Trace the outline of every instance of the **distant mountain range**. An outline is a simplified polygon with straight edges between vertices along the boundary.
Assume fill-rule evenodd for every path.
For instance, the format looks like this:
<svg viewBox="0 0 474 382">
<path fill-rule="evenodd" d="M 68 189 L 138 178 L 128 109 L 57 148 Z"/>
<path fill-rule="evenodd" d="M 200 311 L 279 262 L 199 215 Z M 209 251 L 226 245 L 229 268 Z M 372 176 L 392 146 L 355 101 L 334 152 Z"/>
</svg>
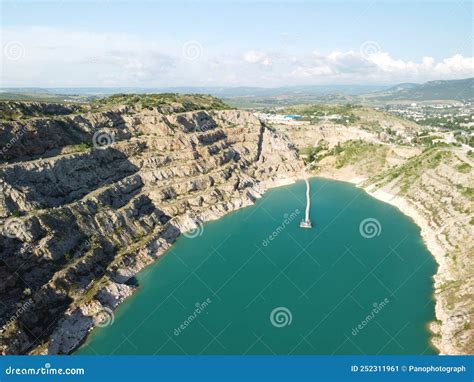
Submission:
<svg viewBox="0 0 474 382">
<path fill-rule="evenodd" d="M 53 98 L 88 97 L 98 97 L 121 93 L 181 93 L 195 93 L 206 94 L 232 101 L 236 104 L 269 103 L 284 104 L 323 102 L 352 102 L 356 103 L 373 102 L 380 103 L 398 101 L 464 100 L 474 100 L 474 78 L 431 81 L 422 84 L 410 83 L 402 83 L 394 86 L 380 85 L 325 85 L 280 87 L 276 88 L 244 87 L 178 87 L 144 88 L 121 87 L 111 88 L 8 88 L 0 89 L 0 99 L 31 99 L 37 97 L 43 99 Z"/>
<path fill-rule="evenodd" d="M 356 95 L 380 91 L 387 89 L 387 85 L 312 85 L 308 86 L 293 86 L 272 88 L 250 87 L 163 87 L 149 88 L 129 87 L 95 88 L 39 88 L 35 87 L 27 88 L 2 88 L 0 92 L 31 94 L 35 93 L 45 94 L 68 95 L 82 95 L 86 96 L 118 94 L 123 93 L 127 94 L 134 93 L 177 93 L 181 94 L 190 93 L 209 94 L 218 97 L 244 97 L 263 96 L 267 97 L 289 95 L 325 95 L 329 94 Z"/>
<path fill-rule="evenodd" d="M 402 83 L 397 85 L 396 85 L 387 89 L 386 88 L 386 92 L 395 92 L 404 90 L 411 89 L 420 85 L 416 83 Z"/>
<path fill-rule="evenodd" d="M 369 98 L 374 98 L 380 101 L 409 100 L 425 101 L 434 100 L 470 100 L 474 99 L 474 78 L 467 78 L 469 79 L 453 80 L 446 80 L 430 81 L 422 84 L 406 83 L 395 86 L 383 91 L 368 95 Z"/>
</svg>

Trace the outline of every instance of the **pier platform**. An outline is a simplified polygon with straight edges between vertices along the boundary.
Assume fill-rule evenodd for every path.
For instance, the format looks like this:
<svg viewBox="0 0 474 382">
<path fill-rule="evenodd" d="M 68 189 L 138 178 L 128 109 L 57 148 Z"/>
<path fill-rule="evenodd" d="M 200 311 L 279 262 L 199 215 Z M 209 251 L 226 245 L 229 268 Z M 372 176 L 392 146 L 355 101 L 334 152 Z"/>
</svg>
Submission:
<svg viewBox="0 0 474 382">
<path fill-rule="evenodd" d="M 312 224 L 310 220 L 302 220 L 300 223 L 300 228 L 312 228 Z"/>
</svg>

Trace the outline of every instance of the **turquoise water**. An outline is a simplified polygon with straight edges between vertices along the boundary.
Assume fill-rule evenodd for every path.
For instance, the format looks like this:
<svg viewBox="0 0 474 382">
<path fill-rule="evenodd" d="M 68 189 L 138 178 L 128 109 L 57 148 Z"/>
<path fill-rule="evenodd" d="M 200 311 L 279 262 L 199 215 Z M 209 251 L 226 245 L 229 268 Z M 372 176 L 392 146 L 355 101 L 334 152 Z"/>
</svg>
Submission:
<svg viewBox="0 0 474 382">
<path fill-rule="evenodd" d="M 270 190 L 253 206 L 236 211 L 217 221 L 206 223 L 197 238 L 180 237 L 175 245 L 154 264 L 138 275 L 139 291 L 116 310 L 113 324 L 103 328 L 96 328 L 77 354 L 434 354 L 429 342 L 428 322 L 434 319 L 434 310 L 432 277 L 436 270 L 436 264 L 421 240 L 419 227 L 393 207 L 378 201 L 350 184 L 317 178 L 311 180 L 312 203 L 311 208 L 312 229 L 299 229 L 299 221 L 304 217 L 305 183 L 301 182 L 285 187 Z M 370 231 L 370 224 L 363 236 L 360 231 L 361 221 L 372 219 L 374 231 Z"/>
</svg>

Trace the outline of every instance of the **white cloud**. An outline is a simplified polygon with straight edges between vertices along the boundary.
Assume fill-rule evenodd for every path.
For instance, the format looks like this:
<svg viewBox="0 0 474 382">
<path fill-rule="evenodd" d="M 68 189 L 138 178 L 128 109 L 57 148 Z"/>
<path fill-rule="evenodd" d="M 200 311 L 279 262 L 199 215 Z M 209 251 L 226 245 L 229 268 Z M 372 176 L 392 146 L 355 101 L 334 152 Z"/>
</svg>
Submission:
<svg viewBox="0 0 474 382">
<path fill-rule="evenodd" d="M 246 62 L 254 64 L 260 64 L 267 67 L 272 66 L 273 62 L 269 54 L 259 51 L 251 50 L 253 51 L 248 51 L 244 53 L 243 58 Z"/>
<path fill-rule="evenodd" d="M 445 59 L 441 62 L 435 65 L 434 68 L 435 73 L 441 76 L 447 75 L 451 75 L 453 73 L 458 73 L 462 74 L 471 75 L 474 71 L 474 58 L 472 57 L 468 58 L 458 54 L 453 56 Z"/>
<path fill-rule="evenodd" d="M 168 74 L 175 68 L 179 58 L 165 53 L 157 44 L 144 41 L 126 34 L 112 34 L 85 32 L 74 32 L 41 27 L 32 27 L 18 30 L 4 29 L 2 37 L 2 86 L 102 86 L 106 85 L 123 86 L 137 86 Z M 24 53 L 20 60 L 10 60 L 4 49 L 9 41 L 16 41 L 21 43 Z"/>
<path fill-rule="evenodd" d="M 309 57 L 299 59 L 297 66 L 290 74 L 296 79 L 301 78 L 316 80 L 318 77 L 325 76 L 333 81 L 350 80 L 354 83 L 367 82 L 399 82 L 410 80 L 418 82 L 435 79 L 450 79 L 474 76 L 474 58 L 457 55 L 444 59 L 438 63 L 431 57 L 424 57 L 418 62 L 393 58 L 389 53 L 380 51 L 366 55 L 353 51 L 344 52 L 334 51 L 327 56 L 323 56 L 316 53 Z"/>
<path fill-rule="evenodd" d="M 160 41 L 150 40 L 127 34 L 115 34 L 62 30 L 40 27 L 16 29 L 2 28 L 2 50 L 1 85 L 5 87 L 30 86 L 72 87 L 89 86 L 137 86 L 148 87 L 171 86 L 273 86 L 339 83 L 351 84 L 362 83 L 393 83 L 409 81 L 420 82 L 436 79 L 450 79 L 474 76 L 474 58 L 457 54 L 437 61 L 431 57 L 421 57 L 417 60 L 405 60 L 393 57 L 390 53 L 382 50 L 378 44 L 371 42 L 358 49 L 345 51 L 335 50 L 326 55 L 316 52 L 293 54 L 282 52 L 255 50 L 240 50 L 227 46 L 216 48 L 199 41 L 203 53 L 195 60 L 183 58 L 183 41 Z M 12 48 L 13 59 L 6 54 L 6 48 L 9 43 L 8 49 Z"/>
</svg>

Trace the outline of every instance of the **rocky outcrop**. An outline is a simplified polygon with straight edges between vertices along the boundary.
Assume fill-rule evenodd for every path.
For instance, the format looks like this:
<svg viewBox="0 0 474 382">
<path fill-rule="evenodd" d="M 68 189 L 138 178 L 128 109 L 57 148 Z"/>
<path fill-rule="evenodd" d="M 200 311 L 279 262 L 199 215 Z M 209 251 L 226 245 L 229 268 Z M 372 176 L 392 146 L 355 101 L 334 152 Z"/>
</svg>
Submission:
<svg viewBox="0 0 474 382">
<path fill-rule="evenodd" d="M 411 159 L 398 168 L 369 179 L 364 185 L 369 193 L 378 198 L 394 205 L 416 222 L 420 227 L 424 241 L 438 263 L 438 269 L 435 277 L 436 321 L 430 324 L 433 335 L 432 341 L 442 354 L 456 355 L 461 354 L 474 354 L 474 280 L 473 276 L 474 262 L 474 244 L 472 212 L 473 208 L 472 186 L 474 180 L 472 170 L 474 163 L 464 148 L 446 148 L 442 147 L 430 149 Z"/>
<path fill-rule="evenodd" d="M 436 302 L 436 321 L 431 323 L 432 341 L 441 354 L 474 354 L 474 283 L 473 272 L 474 266 L 473 203 L 474 161 L 470 148 L 445 145 L 428 148 L 417 145 L 398 145 L 380 140 L 380 134 L 373 132 L 371 137 L 365 138 L 366 130 L 359 131 L 353 126 L 325 129 L 318 125 L 305 124 L 293 130 L 290 125 L 276 126 L 278 131 L 286 132 L 299 149 L 320 145 L 323 140 L 328 148 L 338 145 L 339 150 L 323 150 L 317 153 L 312 169 L 314 175 L 355 183 L 373 196 L 397 207 L 420 227 L 424 241 L 438 264 L 438 269 L 434 279 L 434 295 Z"/>
<path fill-rule="evenodd" d="M 88 109 L 87 105 L 54 103 L 34 102 L 18 102 L 12 101 L 10 102 L 0 102 L 0 118 L 4 120 L 17 120 L 23 118 L 66 115 L 80 112 Z"/>
<path fill-rule="evenodd" d="M 198 228 L 203 221 L 215 219 L 233 210 L 250 205 L 268 188 L 290 181 L 301 172 L 303 165 L 291 143 L 283 136 L 268 129 L 252 114 L 236 110 L 200 110 L 164 113 L 162 109 L 115 106 L 106 110 L 72 114 L 52 118 L 40 117 L 0 123 L 0 142 L 4 145 L 17 138 L 5 153 L 9 155 L 0 166 L 0 217 L 4 220 L 0 240 L 0 291 L 2 302 L 0 306 L 0 353 L 5 354 L 23 354 L 27 353 L 64 354 L 74 350 L 93 327 L 109 317 L 112 310 L 135 290 L 134 276 L 170 247 L 182 232 Z"/>
</svg>

